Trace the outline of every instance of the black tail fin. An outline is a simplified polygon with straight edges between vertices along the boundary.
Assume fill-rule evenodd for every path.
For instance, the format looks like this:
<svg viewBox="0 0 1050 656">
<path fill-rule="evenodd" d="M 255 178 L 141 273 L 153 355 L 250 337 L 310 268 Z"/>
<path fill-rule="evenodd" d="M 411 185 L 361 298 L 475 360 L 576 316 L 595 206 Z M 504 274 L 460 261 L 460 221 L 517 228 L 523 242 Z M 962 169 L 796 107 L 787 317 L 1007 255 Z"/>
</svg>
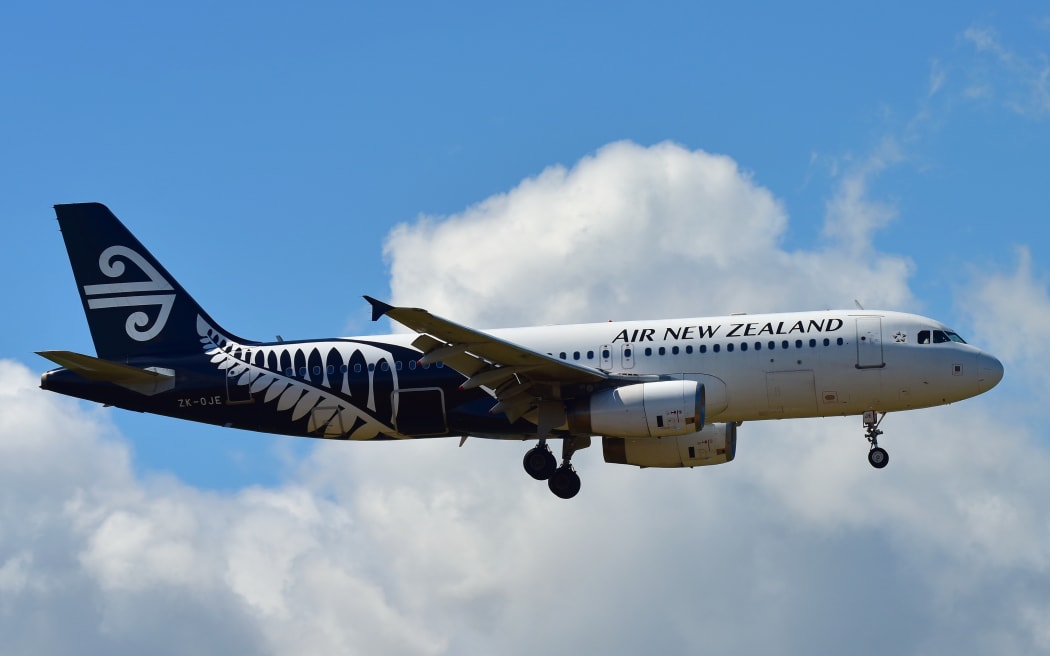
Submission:
<svg viewBox="0 0 1050 656">
<path fill-rule="evenodd" d="M 123 361 L 142 356 L 201 353 L 201 325 L 220 331 L 218 326 L 112 213 L 106 206 L 98 203 L 56 205 L 55 209 L 98 356 L 104 360 Z"/>
</svg>

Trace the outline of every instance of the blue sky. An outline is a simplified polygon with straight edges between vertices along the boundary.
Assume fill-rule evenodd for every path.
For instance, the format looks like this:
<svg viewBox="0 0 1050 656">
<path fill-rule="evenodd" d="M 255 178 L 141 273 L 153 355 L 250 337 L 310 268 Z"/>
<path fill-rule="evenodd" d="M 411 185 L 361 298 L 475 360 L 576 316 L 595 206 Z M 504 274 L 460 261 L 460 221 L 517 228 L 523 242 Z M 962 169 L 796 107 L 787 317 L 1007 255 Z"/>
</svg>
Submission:
<svg viewBox="0 0 1050 656">
<path fill-rule="evenodd" d="M 76 634 L 111 653 L 132 649 L 151 624 L 129 610 L 128 598 L 164 617 L 163 590 L 177 589 L 207 646 L 232 645 L 280 654 L 297 646 L 253 629 L 258 618 L 283 617 L 322 653 L 342 645 L 421 653 L 506 647 L 495 634 L 467 623 L 429 624 L 426 613 L 453 600 L 462 613 L 518 595 L 519 581 L 484 576 L 500 566 L 475 551 L 521 556 L 484 531 L 491 523 L 526 541 L 515 515 L 583 551 L 616 534 L 615 527 L 570 513 L 633 517 L 676 552 L 702 540 L 696 529 L 741 536 L 705 546 L 728 555 L 775 534 L 785 546 L 751 554 L 745 570 L 779 572 L 818 545 L 833 572 L 855 572 L 857 547 L 888 564 L 888 580 L 863 593 L 863 578 L 847 589 L 811 566 L 799 578 L 768 576 L 769 589 L 797 592 L 799 633 L 785 636 L 784 651 L 838 651 L 850 646 L 847 634 L 808 643 L 804 630 L 842 601 L 856 609 L 908 599 L 920 621 L 886 644 L 897 652 L 960 646 L 939 634 L 966 627 L 981 593 L 1017 600 L 1016 613 L 963 645 L 974 651 L 1050 649 L 1045 600 L 1017 581 L 1044 574 L 1050 556 L 1028 532 L 1017 534 L 1017 556 L 962 592 L 957 616 L 935 610 L 951 594 L 940 584 L 972 564 L 945 535 L 926 531 L 897 494 L 940 500 L 987 529 L 1009 515 L 1045 538 L 1049 516 L 1037 509 L 1038 468 L 1047 458 L 1040 326 L 1049 317 L 1046 172 L 1050 169 L 1050 12 L 1040 3 L 747 4 L 698 6 L 673 3 L 390 4 L 371 8 L 338 3 L 188 3 L 167 7 L 136 3 L 14 2 L 0 9 L 0 202 L 7 231 L 0 261 L 6 317 L 0 335 L 12 395 L 0 418 L 57 449 L 9 452 L 32 460 L 67 448 L 86 463 L 67 477 L 146 505 L 99 504 L 92 528 L 67 539 L 77 574 L 112 613 Z M 319 445 L 62 403 L 18 386 L 49 367 L 34 350 L 93 351 L 51 205 L 91 200 L 105 202 L 217 320 L 244 337 L 299 339 L 389 330 L 370 323 L 362 294 L 420 304 L 456 320 L 488 326 L 853 305 L 915 311 L 941 319 L 1007 362 L 1007 378 L 990 396 L 951 408 L 890 418 L 902 438 L 887 445 L 906 473 L 877 482 L 863 469 L 859 422 L 743 426 L 743 466 L 640 479 L 589 458 L 582 471 L 590 505 L 552 509 L 545 491 L 518 484 L 520 447 L 488 443 L 457 453 L 425 445 Z M 113 561 L 137 562 L 140 551 L 105 551 L 121 520 L 162 516 L 165 503 L 180 508 L 201 529 L 235 523 L 259 508 L 311 508 L 303 528 L 352 525 L 370 538 L 347 537 L 362 557 L 337 569 L 385 610 L 369 623 L 418 637 L 396 645 L 359 627 L 357 637 L 318 630 L 288 592 L 317 574 L 288 565 L 281 586 L 256 595 L 236 582 L 253 579 L 215 556 L 252 542 L 250 526 L 221 544 L 183 539 L 229 588 L 161 575 L 129 597 Z M 729 518 L 692 507 L 702 526 L 648 510 L 677 497 L 733 489 L 741 515 L 755 504 L 780 504 L 794 526 L 769 517 Z M 477 570 L 445 560 L 431 563 L 450 579 L 408 584 L 417 575 L 393 533 L 438 532 L 435 544 L 472 553 Z M 0 592 L 17 602 L 32 589 L 17 572 L 48 574 L 36 542 L 25 536 L 0 540 Z M 921 447 L 921 435 L 953 436 L 994 462 L 997 419 L 1014 449 L 993 472 L 935 458 L 955 445 Z M 512 637 L 530 620 L 549 621 L 538 600 L 494 605 L 492 625 Z M 826 499 L 840 495 L 885 510 L 896 530 L 858 521 Z M 43 460 L 36 475 L 3 492 L 11 506 L 66 471 Z M 719 593 L 763 611 L 762 582 L 751 597 L 731 579 L 714 578 Z M 600 564 L 622 573 L 647 552 L 641 545 L 606 555 Z M 948 503 L 952 492 L 978 487 L 990 495 L 965 511 Z M 45 618 L 78 597 L 72 592 L 34 597 Z M 682 608 L 715 612 L 681 584 L 670 592 Z M 650 645 L 663 620 L 644 613 L 635 640 Z M 197 620 L 216 607 L 236 618 L 236 632 Z M 643 203 L 637 216 L 600 210 L 609 199 Z M 788 454 L 810 477 L 793 479 L 775 455 Z M 576 637 L 600 646 L 598 615 Z M 329 589 L 298 600 L 304 610 L 320 599 L 347 600 Z M 40 637 L 22 631 L 24 652 L 47 652 Z M 42 515 L 56 519 L 71 502 L 59 494 Z M 670 649 L 689 647 L 688 632 L 675 624 Z M 630 598 L 623 582 L 604 590 L 611 601 Z M 965 537 L 979 553 L 985 538 L 977 527 Z M 684 181 L 658 177 L 676 166 L 689 173 Z M 533 551 L 557 557 L 554 536 Z M 285 544 L 302 565 L 312 550 Z M 909 583 L 912 569 L 934 572 Z M 772 628 L 789 618 L 762 616 Z M 552 636 L 571 632 L 555 620 Z M 0 528 L 21 519 L 10 510 Z"/>
</svg>

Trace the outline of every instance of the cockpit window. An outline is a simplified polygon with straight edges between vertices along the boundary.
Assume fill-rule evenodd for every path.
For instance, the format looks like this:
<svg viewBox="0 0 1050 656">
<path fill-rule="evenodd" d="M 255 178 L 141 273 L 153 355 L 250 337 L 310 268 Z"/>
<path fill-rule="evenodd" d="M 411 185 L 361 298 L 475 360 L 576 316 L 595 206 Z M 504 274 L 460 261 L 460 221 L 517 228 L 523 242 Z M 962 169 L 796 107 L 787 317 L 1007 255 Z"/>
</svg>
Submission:
<svg viewBox="0 0 1050 656">
<path fill-rule="evenodd" d="M 940 343 L 955 342 L 965 344 L 966 342 L 956 333 L 952 331 L 938 330 L 923 330 L 918 333 L 917 340 L 919 344 Z"/>
<path fill-rule="evenodd" d="M 952 331 L 945 331 L 946 335 L 950 341 L 958 343 L 966 344 L 965 340 L 960 336 L 956 333 Z"/>
</svg>

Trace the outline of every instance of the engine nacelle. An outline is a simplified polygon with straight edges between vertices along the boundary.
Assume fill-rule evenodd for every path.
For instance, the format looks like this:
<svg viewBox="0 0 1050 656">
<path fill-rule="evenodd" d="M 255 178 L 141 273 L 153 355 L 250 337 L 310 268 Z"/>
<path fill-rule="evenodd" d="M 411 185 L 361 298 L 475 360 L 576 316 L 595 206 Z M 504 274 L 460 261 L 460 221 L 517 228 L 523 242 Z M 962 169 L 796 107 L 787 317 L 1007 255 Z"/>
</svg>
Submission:
<svg viewBox="0 0 1050 656">
<path fill-rule="evenodd" d="M 657 438 L 631 438 L 603 437 L 603 452 L 605 461 L 609 463 L 635 465 L 641 467 L 661 467 L 668 468 L 701 466 L 727 463 L 736 457 L 736 423 L 720 424 L 707 425 L 703 430 L 691 434 Z"/>
<path fill-rule="evenodd" d="M 703 428 L 705 415 L 705 387 L 701 384 L 688 379 L 634 384 L 598 392 L 569 406 L 567 414 L 569 430 L 575 434 L 646 438 L 680 435 L 693 433 Z"/>
</svg>

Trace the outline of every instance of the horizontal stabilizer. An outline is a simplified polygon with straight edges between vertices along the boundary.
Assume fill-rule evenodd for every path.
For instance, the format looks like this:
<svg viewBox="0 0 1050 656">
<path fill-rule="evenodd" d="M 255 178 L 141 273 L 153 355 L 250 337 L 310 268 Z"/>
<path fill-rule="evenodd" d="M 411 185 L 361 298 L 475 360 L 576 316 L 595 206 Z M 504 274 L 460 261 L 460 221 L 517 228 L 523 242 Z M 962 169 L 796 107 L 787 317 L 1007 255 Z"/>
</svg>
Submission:
<svg viewBox="0 0 1050 656">
<path fill-rule="evenodd" d="M 174 388 L 175 378 L 173 370 L 152 367 L 144 369 L 101 359 L 69 351 L 42 351 L 39 355 L 89 380 L 112 383 L 143 394 L 151 396 Z"/>
</svg>

